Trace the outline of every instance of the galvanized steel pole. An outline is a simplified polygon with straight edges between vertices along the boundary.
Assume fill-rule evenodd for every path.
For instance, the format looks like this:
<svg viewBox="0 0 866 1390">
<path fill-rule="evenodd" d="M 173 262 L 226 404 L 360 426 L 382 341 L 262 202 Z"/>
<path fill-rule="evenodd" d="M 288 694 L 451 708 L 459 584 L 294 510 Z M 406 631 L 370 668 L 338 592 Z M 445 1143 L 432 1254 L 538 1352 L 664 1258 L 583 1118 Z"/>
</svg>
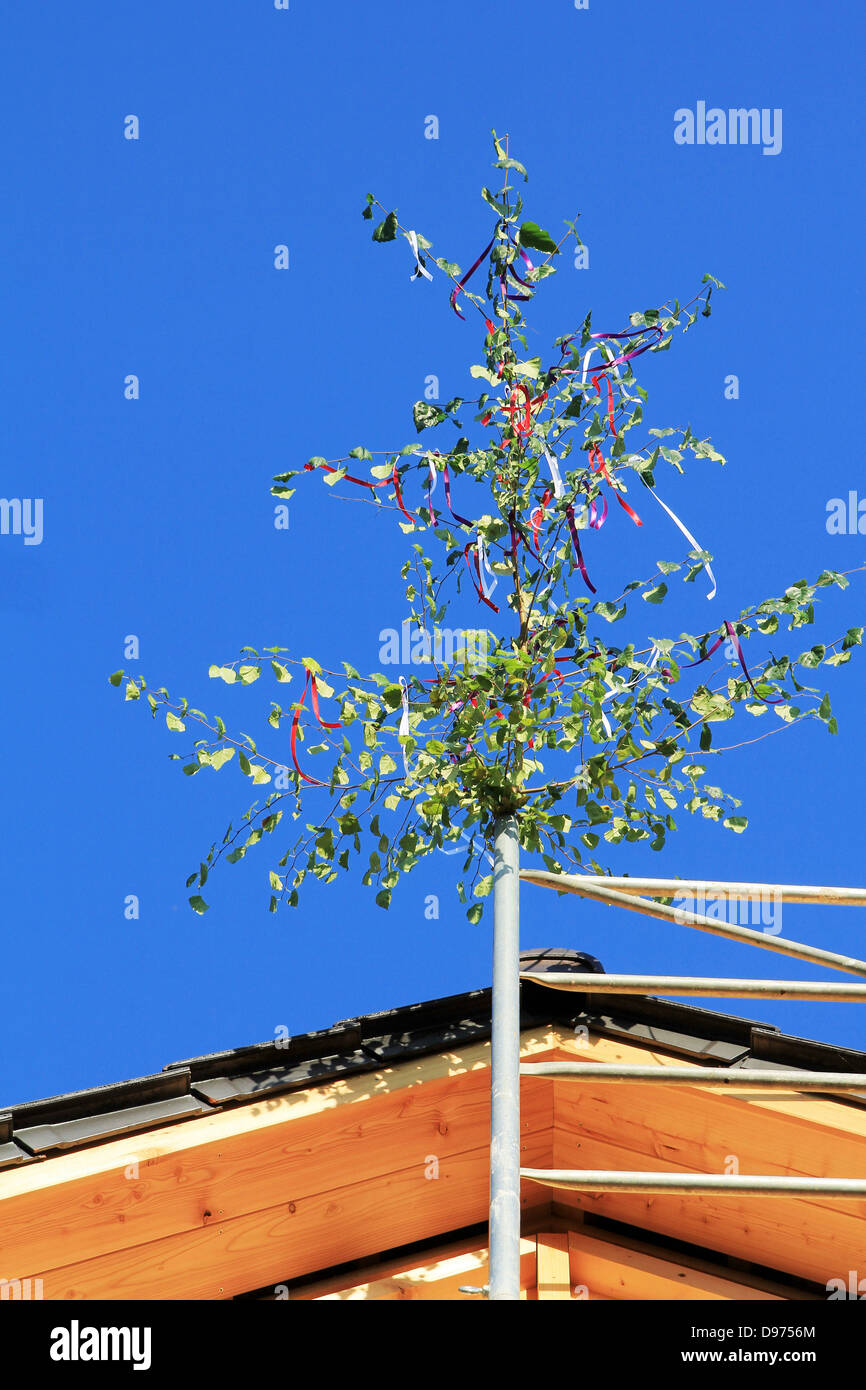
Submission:
<svg viewBox="0 0 866 1390">
<path fill-rule="evenodd" d="M 801 1000 L 825 1000 L 833 1002 L 866 1002 L 866 984 L 842 984 L 834 982 L 805 982 L 777 980 L 639 975 L 615 975 L 575 972 L 529 972 L 522 973 L 521 978 L 531 980 L 547 988 L 590 994 L 652 995 L 659 994 L 687 997 L 691 996 Z"/>
<path fill-rule="evenodd" d="M 824 1072 L 797 1070 L 775 1071 L 771 1069 L 747 1071 L 741 1067 L 727 1066 L 721 1067 L 696 1065 L 685 1067 L 655 1065 L 651 1066 L 566 1062 L 521 1063 L 519 1074 L 551 1079 L 582 1080 L 590 1083 L 643 1084 L 684 1087 L 705 1086 L 722 1089 L 758 1091 L 765 1090 L 854 1093 L 866 1092 L 866 1073 Z"/>
<path fill-rule="evenodd" d="M 576 1189 L 583 1193 L 653 1193 L 671 1195 L 692 1195 L 697 1194 L 728 1195 L 742 1193 L 781 1197 L 792 1196 L 814 1196 L 863 1199 L 866 1195 L 866 1179 L 797 1177 L 762 1175 L 720 1175 L 714 1174 L 585 1170 L 552 1170 L 522 1169 L 522 1176 L 527 1179 L 552 1188 Z"/>
<path fill-rule="evenodd" d="M 491 1060 L 491 1131 L 490 1156 L 489 1263 L 489 1299 L 515 1301 L 520 1298 L 520 1141 L 519 1084 L 520 1038 L 519 1006 L 519 847 L 516 816 L 510 815 L 497 822 L 494 850 L 494 927 Z"/>
</svg>

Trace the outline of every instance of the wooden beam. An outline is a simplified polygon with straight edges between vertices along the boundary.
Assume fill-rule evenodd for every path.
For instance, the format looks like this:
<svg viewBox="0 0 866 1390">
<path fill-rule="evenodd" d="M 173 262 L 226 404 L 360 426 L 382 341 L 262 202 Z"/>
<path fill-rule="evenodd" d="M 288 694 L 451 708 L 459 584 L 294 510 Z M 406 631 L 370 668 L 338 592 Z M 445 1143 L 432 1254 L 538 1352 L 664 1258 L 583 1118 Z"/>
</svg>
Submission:
<svg viewBox="0 0 866 1390">
<path fill-rule="evenodd" d="M 677 1263 L 675 1259 L 665 1259 L 645 1254 L 613 1241 L 606 1241 L 590 1235 L 585 1230 L 568 1233 L 571 1287 L 588 1286 L 611 1299 L 631 1301 L 642 1300 L 672 1301 L 689 1300 L 725 1300 L 780 1301 L 779 1295 L 752 1288 L 735 1280 L 702 1272 Z"/>
<path fill-rule="evenodd" d="M 572 1299 L 569 1253 L 569 1237 L 568 1233 L 548 1232 L 537 1235 L 537 1287 L 539 1300 L 553 1300 Z"/>
<path fill-rule="evenodd" d="M 863 1202 L 838 1201 L 833 1209 L 802 1199 L 719 1196 L 660 1196 L 656 1194 L 574 1194 L 573 1205 L 638 1227 L 674 1237 L 704 1249 L 738 1257 L 822 1284 L 840 1269 L 856 1268 L 863 1248 L 864 1222 L 848 1209 L 862 1207 Z M 554 1132 L 558 1166 L 628 1170 L 633 1163 L 635 1154 L 609 1140 Z M 684 1164 L 661 1157 L 657 1151 L 648 1157 L 644 1168 L 667 1172 L 682 1170 Z"/>
<path fill-rule="evenodd" d="M 213 1224 L 81 1262 L 75 1261 L 43 1272 L 45 1300 L 204 1300 L 229 1298 L 254 1289 L 275 1286 L 325 1267 L 374 1256 L 382 1250 L 450 1232 L 486 1219 L 489 1191 L 489 1149 L 487 1145 L 441 1161 L 436 1180 L 426 1180 L 422 1166 L 416 1166 Z M 525 1161 L 551 1161 L 552 1131 L 527 1135 L 524 1144 Z"/>
<path fill-rule="evenodd" d="M 735 1159 L 740 1172 L 811 1174 L 815 1176 L 862 1176 L 866 1170 L 866 1112 L 836 1101 L 815 1098 L 741 1095 L 737 1097 L 695 1085 L 695 1090 L 605 1086 L 555 1080 L 554 1145 L 557 1167 L 722 1172 Z M 842 1266 L 855 1268 L 866 1237 L 864 1201 L 821 1201 L 817 1198 L 763 1200 L 759 1197 L 671 1197 L 601 1194 L 570 1199 L 569 1207 L 596 1211 L 623 1221 L 823 1284 Z M 585 1047 L 563 1032 L 550 1060 L 573 1058 L 606 1062 L 681 1065 L 683 1061 L 649 1047 L 593 1035 Z M 530 1086 L 542 1088 L 549 1082 L 525 1077 Z"/>
<path fill-rule="evenodd" d="M 297 1204 L 320 1192 L 385 1177 L 395 1170 L 412 1169 L 419 1174 L 489 1141 L 489 1045 L 476 1044 L 461 1051 L 410 1061 L 386 1070 L 235 1107 L 225 1111 L 52 1158 L 0 1176 L 0 1278 L 26 1277 L 75 1262 L 80 1263 L 170 1237 L 188 1235 L 291 1202 Z M 541 1088 L 525 1105 L 521 1123 L 525 1134 L 551 1129 L 553 1093 Z M 525 1056 L 549 1047 L 555 1036 L 534 1030 L 521 1038 Z M 388 1238 L 387 1213 L 382 1212 L 382 1249 L 401 1243 Z"/>
<path fill-rule="evenodd" d="M 483 1297 L 459 1292 L 461 1284 L 483 1288 L 488 1283 L 488 1252 L 486 1247 L 468 1246 L 430 1251 L 427 1262 L 408 1268 L 396 1268 L 387 1274 L 380 1272 L 377 1277 L 358 1280 L 350 1285 L 331 1280 L 292 1291 L 292 1299 L 328 1301 L 483 1301 Z M 527 1289 L 536 1284 L 536 1246 L 534 1238 L 521 1239 L 520 1279 L 523 1298 Z"/>
<path fill-rule="evenodd" d="M 749 1262 L 721 1254 L 714 1260 L 712 1254 L 695 1249 L 673 1252 L 653 1238 L 653 1233 L 635 1228 L 614 1231 L 586 1222 L 586 1212 L 575 1204 L 568 1193 L 559 1193 L 566 1198 L 566 1203 L 554 1202 L 548 1220 L 552 1229 L 563 1229 L 583 1233 L 600 1242 L 673 1264 L 677 1267 L 716 1278 L 735 1281 L 751 1292 L 746 1296 L 767 1295 L 786 1301 L 813 1301 L 819 1296 L 765 1275 Z"/>
</svg>

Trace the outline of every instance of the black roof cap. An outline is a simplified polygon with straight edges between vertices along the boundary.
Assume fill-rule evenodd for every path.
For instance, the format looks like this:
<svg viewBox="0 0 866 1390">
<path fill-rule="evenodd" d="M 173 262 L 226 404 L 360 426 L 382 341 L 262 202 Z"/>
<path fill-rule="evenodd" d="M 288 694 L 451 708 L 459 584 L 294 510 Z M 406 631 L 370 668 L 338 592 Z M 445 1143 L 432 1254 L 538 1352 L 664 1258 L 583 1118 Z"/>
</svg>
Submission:
<svg viewBox="0 0 866 1390">
<path fill-rule="evenodd" d="M 99 1141 L 207 1113 L 266 1094 L 291 1091 L 322 1084 L 335 1077 L 380 1070 L 399 1061 L 485 1040 L 490 1034 L 491 990 L 485 988 L 340 1021 L 330 1028 L 169 1063 L 159 1074 L 4 1108 L 0 1115 L 0 1170 Z M 581 994 L 552 990 L 527 979 L 521 983 L 521 1026 L 579 1022 L 609 1036 L 646 1042 L 675 1055 L 731 1066 L 773 1066 L 866 1072 L 866 1053 L 784 1035 L 771 1026 L 730 1015 L 650 997 Z M 604 973 L 601 963 L 593 956 L 566 948 L 543 948 L 521 952 L 522 970 Z M 857 1098 L 835 1098 L 841 1103 L 858 1103 Z"/>
</svg>

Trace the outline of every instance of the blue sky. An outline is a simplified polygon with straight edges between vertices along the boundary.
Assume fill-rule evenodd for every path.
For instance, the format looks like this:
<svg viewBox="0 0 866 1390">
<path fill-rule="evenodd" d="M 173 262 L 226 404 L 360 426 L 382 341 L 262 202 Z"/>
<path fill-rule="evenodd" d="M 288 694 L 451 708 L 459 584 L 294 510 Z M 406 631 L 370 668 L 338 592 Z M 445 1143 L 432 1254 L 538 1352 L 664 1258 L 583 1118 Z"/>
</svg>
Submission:
<svg viewBox="0 0 866 1390">
<path fill-rule="evenodd" d="M 404 537 L 372 509 L 336 503 L 316 479 L 293 498 L 289 531 L 274 530 L 270 476 L 313 455 L 397 446 L 414 438 L 410 407 L 435 373 L 444 399 L 465 392 L 482 344 L 474 324 L 455 319 L 442 284 L 411 283 L 407 243 L 376 247 L 358 213 L 369 189 L 465 268 L 491 234 L 479 186 L 492 180 L 491 126 L 529 167 L 527 215 L 554 232 L 578 212 L 590 268 L 563 266 L 538 299 L 538 351 L 593 310 L 596 328 L 621 328 L 630 311 L 694 293 L 705 270 L 727 283 L 710 318 L 640 370 L 651 395 L 647 424 L 688 423 L 730 460 L 666 476 L 662 493 L 716 557 L 719 597 L 707 605 L 700 580 L 654 616 L 657 631 L 702 630 L 801 577 L 864 563 L 863 537 L 827 534 L 827 500 L 866 487 L 856 446 L 863 141 L 859 88 L 864 16 L 852 3 L 817 10 L 799 0 L 717 5 L 551 0 L 542 7 L 443 0 L 431 10 L 379 0 L 292 0 L 286 12 L 266 0 L 151 0 L 147 6 L 20 6 L 5 16 L 2 66 L 3 496 L 44 499 L 43 543 L 0 534 L 0 616 L 7 655 L 0 695 L 4 751 L 0 1101 L 10 1103 L 155 1071 L 168 1061 L 484 984 L 490 977 L 490 920 L 471 928 L 454 896 L 455 861 L 437 855 L 399 886 L 387 914 L 353 878 L 307 892 L 298 911 L 268 915 L 265 858 L 255 854 L 211 879 L 206 917 L 189 911 L 185 878 L 249 796 L 236 771 L 185 779 L 168 757 L 178 741 L 106 683 L 122 665 L 256 732 L 271 691 L 215 689 L 206 672 L 248 643 L 376 668 L 379 631 L 401 623 Z M 862 823 L 864 667 L 859 660 L 822 677 L 838 709 L 839 736 L 807 724 L 730 754 L 717 780 L 743 799 L 751 825 L 742 837 L 687 817 L 661 857 L 639 846 L 612 857 L 614 870 L 787 882 L 865 884 Z M 810 977 L 809 967 L 689 931 L 524 888 L 522 943 L 588 948 L 611 970 Z M 674 111 L 698 105 L 782 110 L 782 150 L 674 143 Z M 660 511 L 637 540 L 614 517 L 595 541 L 594 579 L 609 591 L 657 558 L 678 558 L 676 536 Z M 732 1010 L 804 1035 L 865 1046 L 856 1005 L 741 1005 Z M 866 955 L 861 910 L 787 907 L 784 935 Z M 843 594 L 829 590 L 807 645 L 863 621 L 863 578 Z M 140 662 L 123 661 L 126 635 L 140 638 Z M 274 269 L 274 246 L 289 246 L 290 270 Z M 440 895 L 439 921 L 424 918 L 429 893 Z M 139 116 L 140 139 L 123 138 L 127 115 Z M 124 399 L 127 375 L 139 376 L 140 399 Z M 724 399 L 727 375 L 739 377 L 739 400 Z M 123 916 L 129 894 L 139 897 L 139 919 Z M 438 117 L 438 140 L 424 138 L 427 116 Z"/>
</svg>

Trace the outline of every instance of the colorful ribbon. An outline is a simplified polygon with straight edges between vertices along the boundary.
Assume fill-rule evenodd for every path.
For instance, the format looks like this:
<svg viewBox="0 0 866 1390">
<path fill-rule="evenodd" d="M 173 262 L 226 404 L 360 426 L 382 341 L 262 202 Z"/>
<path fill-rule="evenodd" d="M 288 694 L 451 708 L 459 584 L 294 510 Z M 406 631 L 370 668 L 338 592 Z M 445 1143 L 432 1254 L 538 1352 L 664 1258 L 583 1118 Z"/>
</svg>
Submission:
<svg viewBox="0 0 866 1390">
<path fill-rule="evenodd" d="M 643 526 L 642 521 L 638 515 L 622 497 L 614 485 L 606 465 L 604 458 L 598 445 L 593 443 L 589 451 L 589 457 L 592 470 L 600 472 L 611 488 L 618 503 L 637 526 Z"/>
<path fill-rule="evenodd" d="M 562 497 L 564 493 L 564 489 L 557 462 L 554 456 L 544 447 L 543 454 L 548 465 L 554 488 L 554 495 L 557 500 Z"/>
<path fill-rule="evenodd" d="M 460 310 L 456 303 L 457 295 L 464 290 L 467 283 L 487 256 L 495 243 L 499 230 L 498 223 L 491 240 L 470 268 L 461 278 L 451 293 L 450 300 L 451 307 L 458 316 L 465 321 L 465 317 Z"/>
<path fill-rule="evenodd" d="M 416 267 L 410 278 L 411 282 L 422 276 L 432 282 L 433 277 L 425 267 L 424 263 L 419 251 L 417 236 L 415 230 L 410 230 L 406 234 L 415 257 Z"/>
<path fill-rule="evenodd" d="M 784 702 L 784 697 L 771 698 L 760 696 L 749 673 L 740 642 L 733 626 L 729 621 L 725 619 L 724 624 L 730 639 L 733 643 L 742 669 L 746 679 L 758 699 L 766 704 L 779 704 Z"/>
<path fill-rule="evenodd" d="M 438 475 L 431 458 L 428 455 L 428 467 L 429 471 L 428 484 L 428 505 L 430 525 L 435 527 L 437 518 L 432 505 L 432 495 L 436 488 L 438 480 Z"/>
<path fill-rule="evenodd" d="M 416 519 L 411 516 L 406 509 L 403 502 L 396 462 L 395 462 L 392 474 L 389 478 L 376 482 L 371 482 L 346 473 L 341 481 L 346 481 L 362 486 L 371 490 L 382 487 L 393 486 L 397 503 L 400 509 L 413 526 L 416 524 Z M 317 466 L 329 473 L 334 473 L 340 470 L 324 463 L 323 463 Z M 309 462 L 303 466 L 305 471 L 314 471 L 315 465 Z"/>
<path fill-rule="evenodd" d="M 643 479 L 645 485 L 684 536 L 691 544 L 694 549 L 699 551 L 703 549 L 691 533 L 677 516 L 657 494 L 651 486 Z M 703 566 L 710 580 L 712 587 L 706 598 L 710 600 L 715 597 L 717 589 L 716 581 L 712 570 L 708 562 L 704 561 Z"/>
<path fill-rule="evenodd" d="M 400 676 L 399 681 L 401 692 L 401 699 L 402 713 L 398 733 L 401 738 L 410 736 L 408 691 L 406 677 Z M 408 759 L 405 746 L 401 745 L 403 757 L 404 772 L 407 778 L 409 774 Z"/>
<path fill-rule="evenodd" d="M 301 779 L 313 785 L 322 786 L 327 784 L 307 776 L 301 769 L 297 760 L 296 747 L 297 732 L 300 716 L 305 704 L 307 689 L 311 686 L 311 702 L 315 716 L 323 729 L 336 729 L 343 726 L 340 722 L 330 723 L 323 720 L 319 710 L 316 676 L 307 669 L 305 683 L 301 698 L 294 712 L 290 733 L 290 753 L 296 771 Z"/>
<path fill-rule="evenodd" d="M 464 548 L 464 557 L 479 599 L 495 612 L 499 613 L 499 608 L 486 594 L 483 585 L 477 547 L 473 547 L 471 540 Z M 473 575 L 472 568 L 469 558 L 470 549 L 473 553 L 475 566 L 475 575 Z"/>
<path fill-rule="evenodd" d="M 568 504 L 565 509 L 566 515 L 573 544 L 576 554 L 578 566 L 585 583 L 591 592 L 596 593 L 596 589 L 590 580 L 587 572 L 581 548 L 572 505 Z"/>
</svg>

